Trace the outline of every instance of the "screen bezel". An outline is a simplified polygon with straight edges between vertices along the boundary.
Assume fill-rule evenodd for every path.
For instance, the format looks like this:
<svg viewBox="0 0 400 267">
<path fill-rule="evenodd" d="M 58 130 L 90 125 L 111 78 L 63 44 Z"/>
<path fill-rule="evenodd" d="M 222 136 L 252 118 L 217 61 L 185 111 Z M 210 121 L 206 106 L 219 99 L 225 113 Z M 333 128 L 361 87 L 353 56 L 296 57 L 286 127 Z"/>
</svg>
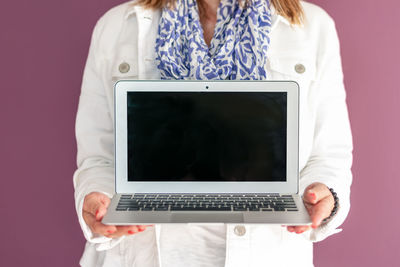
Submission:
<svg viewBox="0 0 400 267">
<path fill-rule="evenodd" d="M 284 193 L 293 194 L 298 193 L 299 183 L 299 137 L 299 87 L 297 83 L 293 81 L 219 81 L 175 80 L 121 80 L 116 83 L 114 87 L 114 112 L 115 134 L 115 187 L 116 193 L 147 193 L 151 192 L 164 193 L 277 193 Z M 287 92 L 287 154 L 286 182 L 280 182 L 276 181 L 270 182 L 248 182 L 244 181 L 238 182 L 218 182 L 170 181 L 166 182 L 154 181 L 128 181 L 127 150 L 127 92 L 244 92 Z"/>
</svg>

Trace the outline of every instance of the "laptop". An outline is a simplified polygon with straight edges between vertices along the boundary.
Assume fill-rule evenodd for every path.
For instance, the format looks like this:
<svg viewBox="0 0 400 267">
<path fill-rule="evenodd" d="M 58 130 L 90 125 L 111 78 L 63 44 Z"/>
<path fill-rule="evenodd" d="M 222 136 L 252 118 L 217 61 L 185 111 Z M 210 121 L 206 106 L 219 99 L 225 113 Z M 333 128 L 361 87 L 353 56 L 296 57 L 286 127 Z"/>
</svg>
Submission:
<svg viewBox="0 0 400 267">
<path fill-rule="evenodd" d="M 177 223 L 259 223 L 295 225 L 311 224 L 311 220 L 299 194 L 298 143 L 299 103 L 299 87 L 295 81 L 254 81 L 134 80 L 118 81 L 115 86 L 115 192 L 102 223 L 120 225 Z"/>
</svg>

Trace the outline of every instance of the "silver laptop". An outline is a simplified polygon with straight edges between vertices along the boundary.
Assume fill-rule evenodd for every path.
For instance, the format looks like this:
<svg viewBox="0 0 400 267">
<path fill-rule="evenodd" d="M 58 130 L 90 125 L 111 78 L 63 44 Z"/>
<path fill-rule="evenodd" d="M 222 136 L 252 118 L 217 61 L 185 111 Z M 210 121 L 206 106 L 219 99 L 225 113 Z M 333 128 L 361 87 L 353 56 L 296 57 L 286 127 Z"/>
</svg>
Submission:
<svg viewBox="0 0 400 267">
<path fill-rule="evenodd" d="M 312 223 L 298 192 L 299 187 L 298 150 L 299 88 L 297 83 L 288 81 L 175 81 L 135 80 L 133 81 L 119 81 L 115 86 L 115 178 L 116 192 L 102 221 L 106 224 L 119 225 L 164 223 L 262 223 L 300 225 Z"/>
</svg>

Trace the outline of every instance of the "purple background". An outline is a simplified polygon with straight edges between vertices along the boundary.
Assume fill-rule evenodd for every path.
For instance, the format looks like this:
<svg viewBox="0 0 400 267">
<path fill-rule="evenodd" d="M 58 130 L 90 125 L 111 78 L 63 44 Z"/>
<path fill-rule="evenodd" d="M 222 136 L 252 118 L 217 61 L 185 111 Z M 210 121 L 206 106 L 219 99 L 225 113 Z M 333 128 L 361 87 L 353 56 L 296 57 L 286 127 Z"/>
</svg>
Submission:
<svg viewBox="0 0 400 267">
<path fill-rule="evenodd" d="M 0 55 L 1 81 L 0 111 L 1 131 L 0 228 L 2 240 L 0 244 L 0 266 L 77 266 L 84 246 L 84 239 L 78 224 L 74 208 L 72 177 L 75 166 L 76 147 L 74 133 L 74 123 L 83 68 L 87 55 L 91 32 L 96 21 L 107 9 L 124 1 L 118 0 L 93 0 L 79 1 L 43 0 L 39 1 L 25 0 L 13 1 L 2 1 L 0 12 Z M 400 3 L 396 0 L 365 0 L 361 1 L 335 0 L 312 0 L 327 10 L 335 18 L 342 45 L 342 54 L 355 149 L 354 154 L 354 182 L 352 188 L 352 209 L 341 233 L 315 245 L 315 266 L 395 266 L 400 252 L 400 216 L 397 212 L 399 201 L 398 159 L 397 154 L 400 150 L 399 101 L 399 91 L 394 81 L 399 77 L 400 41 L 398 14 Z"/>
</svg>

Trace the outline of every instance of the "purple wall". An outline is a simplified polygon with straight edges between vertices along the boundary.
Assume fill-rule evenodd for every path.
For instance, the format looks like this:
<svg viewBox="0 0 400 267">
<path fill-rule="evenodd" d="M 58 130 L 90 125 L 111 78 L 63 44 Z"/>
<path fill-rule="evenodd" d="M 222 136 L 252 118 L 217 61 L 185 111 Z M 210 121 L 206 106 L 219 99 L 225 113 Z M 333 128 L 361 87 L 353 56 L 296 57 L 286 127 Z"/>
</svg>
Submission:
<svg viewBox="0 0 400 267">
<path fill-rule="evenodd" d="M 0 266 L 77 266 L 84 246 L 84 240 L 78 225 L 74 209 L 72 175 L 75 168 L 75 155 L 74 122 L 82 74 L 92 29 L 97 19 L 109 8 L 123 1 L 119 0 L 106 0 L 68 1 L 52 0 L 32 1 L 28 0 L 12 1 L 3 1 L 0 10 L 0 70 L 2 82 L 0 100 L 0 119 L 1 123 L 0 156 L 2 173 L 0 181 L 0 228 L 2 240 L 0 244 Z M 352 208 L 342 233 L 331 237 L 315 246 L 315 266 L 394 266 L 400 251 L 399 214 L 394 211 L 398 210 L 400 181 L 397 168 L 400 163 L 396 154 L 400 151 L 399 92 L 395 85 L 395 77 L 399 77 L 400 45 L 398 14 L 400 3 L 395 0 L 332 1 L 324 0 L 312 0 L 325 8 L 335 18 L 341 41 L 346 85 L 355 146 L 354 157 L 354 181 L 352 189 Z"/>
</svg>

